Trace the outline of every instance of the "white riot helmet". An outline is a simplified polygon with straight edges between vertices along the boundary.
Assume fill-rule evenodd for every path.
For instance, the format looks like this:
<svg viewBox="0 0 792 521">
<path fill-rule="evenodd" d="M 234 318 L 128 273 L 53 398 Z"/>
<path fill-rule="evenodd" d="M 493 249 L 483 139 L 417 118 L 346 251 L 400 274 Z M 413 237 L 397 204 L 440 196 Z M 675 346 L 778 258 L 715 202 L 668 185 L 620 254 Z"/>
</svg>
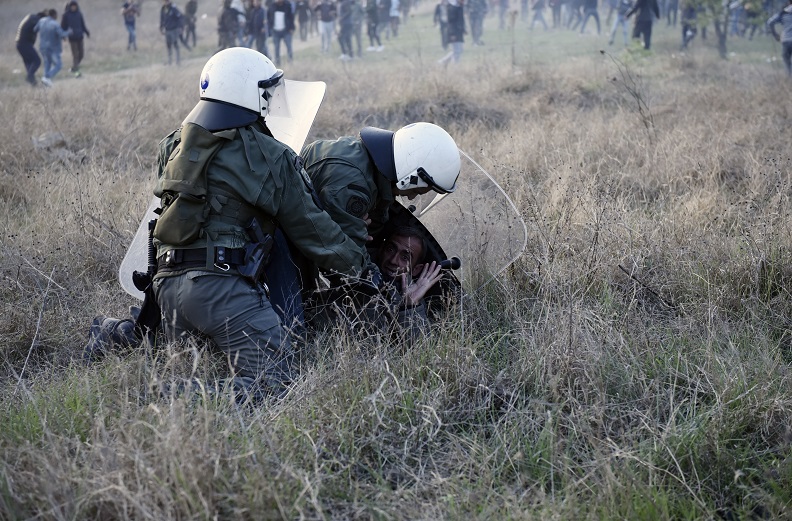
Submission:
<svg viewBox="0 0 792 521">
<path fill-rule="evenodd" d="M 456 181 L 460 172 L 461 164 L 459 151 L 452 137 L 443 129 L 436 125 L 424 122 L 420 122 L 403 127 L 395 133 L 372 127 L 362 129 L 360 134 L 378 169 L 384 176 L 394 182 L 398 190 L 406 190 L 428 187 L 440 194 L 452 193 L 456 188 Z"/>
<path fill-rule="evenodd" d="M 208 60 L 201 73 L 199 89 L 200 100 L 185 120 L 199 125 L 211 131 L 215 131 L 246 126 L 267 115 L 270 107 L 270 100 L 275 96 L 277 88 L 283 86 L 283 71 L 279 69 L 264 55 L 254 50 L 241 47 L 223 49 Z"/>
</svg>

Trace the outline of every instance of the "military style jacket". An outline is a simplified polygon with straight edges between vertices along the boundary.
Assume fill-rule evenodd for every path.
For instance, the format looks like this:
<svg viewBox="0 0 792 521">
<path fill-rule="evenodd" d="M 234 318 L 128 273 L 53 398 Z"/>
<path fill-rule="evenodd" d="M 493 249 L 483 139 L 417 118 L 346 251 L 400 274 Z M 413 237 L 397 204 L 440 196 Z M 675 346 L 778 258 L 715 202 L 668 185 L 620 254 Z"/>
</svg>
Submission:
<svg viewBox="0 0 792 521">
<path fill-rule="evenodd" d="M 374 163 L 360 138 L 350 137 L 343 137 L 336 140 L 320 140 L 305 146 L 302 153 L 306 169 L 325 209 L 340 226 L 344 233 L 358 245 L 365 248 L 368 235 L 374 236 L 381 231 L 388 220 L 389 209 L 394 200 L 392 183 L 377 171 Z M 368 228 L 363 218 L 367 213 L 372 222 Z"/>
<path fill-rule="evenodd" d="M 205 199 L 197 198 L 205 207 L 205 219 L 196 238 L 187 244 L 173 245 L 156 238 L 173 230 L 154 231 L 158 258 L 173 249 L 206 249 L 209 256 L 216 247 L 241 248 L 251 240 L 245 228 L 252 215 L 278 226 L 301 253 L 320 267 L 350 275 L 359 275 L 368 259 L 365 248 L 351 240 L 328 214 L 320 209 L 312 198 L 310 181 L 302 166 L 302 160 L 288 147 L 266 134 L 266 128 L 257 122 L 246 127 L 212 133 L 190 122 L 160 141 L 158 179 L 155 196 L 172 196 L 174 191 L 190 192 L 197 168 L 206 168 Z M 208 256 L 206 269 L 211 270 L 213 262 Z M 180 272 L 169 272 L 158 276 L 171 276 Z M 162 224 L 166 209 L 156 226 Z M 197 197 L 186 197 L 189 202 Z"/>
</svg>

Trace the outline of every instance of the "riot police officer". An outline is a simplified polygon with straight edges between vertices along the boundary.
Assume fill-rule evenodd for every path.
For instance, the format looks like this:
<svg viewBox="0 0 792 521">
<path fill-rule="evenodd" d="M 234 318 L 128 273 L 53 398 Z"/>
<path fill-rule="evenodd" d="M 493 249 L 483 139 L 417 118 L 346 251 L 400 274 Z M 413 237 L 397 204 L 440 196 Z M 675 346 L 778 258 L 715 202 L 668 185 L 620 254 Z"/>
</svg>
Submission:
<svg viewBox="0 0 792 521">
<path fill-rule="evenodd" d="M 289 255 L 282 249 L 269 250 L 276 229 L 280 230 L 301 254 L 324 269 L 351 275 L 359 275 L 367 263 L 364 247 L 349 238 L 335 221 L 315 204 L 301 159 L 289 148 L 273 138 L 266 121 L 272 98 L 286 95 L 282 72 L 264 55 L 247 48 L 231 48 L 217 53 L 206 63 L 200 78 L 200 100 L 179 128 L 160 142 L 159 171 L 155 194 L 162 200 L 162 212 L 154 231 L 158 270 L 153 282 L 156 299 L 162 311 L 162 326 L 169 340 L 177 340 L 189 334 L 203 335 L 225 354 L 233 373 L 233 388 L 240 394 L 282 393 L 292 377 L 293 350 L 287 334 L 268 297 L 268 289 L 259 277 L 268 255 Z"/>
</svg>

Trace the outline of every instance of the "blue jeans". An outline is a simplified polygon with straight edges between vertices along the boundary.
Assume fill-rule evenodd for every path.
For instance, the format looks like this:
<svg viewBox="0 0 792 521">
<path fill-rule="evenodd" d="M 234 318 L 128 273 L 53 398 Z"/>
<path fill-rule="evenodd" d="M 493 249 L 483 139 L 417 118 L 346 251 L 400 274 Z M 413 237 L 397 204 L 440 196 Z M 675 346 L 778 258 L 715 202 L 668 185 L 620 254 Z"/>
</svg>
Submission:
<svg viewBox="0 0 792 521">
<path fill-rule="evenodd" d="M 170 30 L 166 30 L 165 37 L 166 35 L 166 42 L 168 57 L 168 64 L 170 65 L 172 62 L 172 53 L 175 52 L 176 64 L 179 65 L 180 63 L 180 55 L 179 42 L 181 34 L 181 29 L 174 29 Z"/>
<path fill-rule="evenodd" d="M 280 46 L 282 39 L 284 42 L 287 50 L 288 62 L 291 63 L 293 58 L 292 47 L 292 33 L 289 31 L 273 31 L 273 39 L 275 63 L 276 67 L 280 66 L 281 61 L 280 58 Z"/>
<path fill-rule="evenodd" d="M 617 14 L 616 20 L 614 22 L 610 35 L 609 44 L 613 43 L 617 29 L 621 24 L 623 32 L 624 44 L 626 47 L 628 44 L 628 22 L 623 14 Z"/>
<path fill-rule="evenodd" d="M 44 77 L 52 80 L 55 76 L 62 68 L 61 51 L 47 48 L 40 48 L 43 60 L 44 70 Z"/>
<path fill-rule="evenodd" d="M 128 31 L 128 43 L 127 50 L 133 49 L 137 50 L 136 43 L 136 31 L 134 23 L 125 23 L 126 30 Z"/>
</svg>

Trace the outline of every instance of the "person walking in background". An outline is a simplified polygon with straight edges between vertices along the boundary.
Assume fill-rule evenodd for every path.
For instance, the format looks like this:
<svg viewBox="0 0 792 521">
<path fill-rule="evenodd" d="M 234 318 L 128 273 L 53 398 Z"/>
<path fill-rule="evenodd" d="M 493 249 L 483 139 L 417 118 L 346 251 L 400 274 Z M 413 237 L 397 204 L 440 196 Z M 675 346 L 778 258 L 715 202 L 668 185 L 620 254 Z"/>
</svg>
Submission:
<svg viewBox="0 0 792 521">
<path fill-rule="evenodd" d="M 82 13 L 76 0 L 71 0 L 67 5 L 61 20 L 61 27 L 65 30 L 72 30 L 68 38 L 73 60 L 72 66 L 70 70 L 76 78 L 81 76 L 80 65 L 84 58 L 84 37 L 90 38 L 90 33 L 87 27 Z"/>
<path fill-rule="evenodd" d="M 439 26 L 441 37 L 441 43 L 444 50 L 447 50 L 448 46 L 448 0 L 440 0 L 435 9 L 433 21 L 435 26 Z"/>
<path fill-rule="evenodd" d="M 366 6 L 367 32 L 369 38 L 370 44 L 366 51 L 373 51 L 382 50 L 383 48 L 378 32 L 379 18 L 377 0 L 366 0 Z"/>
<path fill-rule="evenodd" d="M 359 0 L 352 0 L 351 3 L 352 31 L 352 35 L 355 39 L 357 54 L 358 58 L 362 57 L 362 26 L 365 14 Z"/>
<path fill-rule="evenodd" d="M 768 19 L 766 25 L 774 38 L 782 43 L 782 58 L 785 65 L 788 77 L 792 77 L 792 0 L 788 0 L 789 4 L 779 12 Z M 780 35 L 776 32 L 775 25 L 780 23 L 782 26 L 782 34 Z"/>
<path fill-rule="evenodd" d="M 246 46 L 247 40 L 245 32 L 247 25 L 245 3 L 241 0 L 231 0 L 231 7 L 235 10 L 237 14 L 236 35 L 235 39 L 236 43 L 235 45 L 243 47 Z"/>
<path fill-rule="evenodd" d="M 248 18 L 249 45 L 256 50 L 264 55 L 269 56 L 267 45 L 267 38 L 268 34 L 267 25 L 267 17 L 266 12 L 261 3 L 261 0 L 253 0 L 251 9 Z"/>
<path fill-rule="evenodd" d="M 552 25 L 553 29 L 559 29 L 562 25 L 562 8 L 564 4 L 562 0 L 549 0 L 549 4 L 551 8 L 552 18 Z"/>
<path fill-rule="evenodd" d="M 487 0 L 469 0 L 466 4 L 473 45 L 480 46 L 485 45 L 481 38 L 483 34 L 483 21 L 488 11 Z"/>
<path fill-rule="evenodd" d="M 309 33 L 311 14 L 311 8 L 308 0 L 297 0 L 295 3 L 295 8 L 294 12 L 299 26 L 299 36 L 301 41 L 306 41 Z"/>
<path fill-rule="evenodd" d="M 680 47 L 680 51 L 683 51 L 687 49 L 688 45 L 694 38 L 697 32 L 697 18 L 698 10 L 693 0 L 686 0 L 683 4 L 681 16 L 682 38 L 682 42 Z"/>
<path fill-rule="evenodd" d="M 574 31 L 581 24 L 583 16 L 581 12 L 583 4 L 583 0 L 568 0 L 566 4 L 568 12 L 567 17 L 567 22 L 566 27 Z"/>
<path fill-rule="evenodd" d="M 398 32 L 400 20 L 400 4 L 399 0 L 391 0 L 390 15 L 390 29 L 394 37 L 394 38 L 398 37 Z"/>
<path fill-rule="evenodd" d="M 532 7 L 534 13 L 530 27 L 532 31 L 537 22 L 540 22 L 544 27 L 545 31 L 548 31 L 548 26 L 544 18 L 543 13 L 545 6 L 545 0 L 535 0 L 535 1 Z"/>
<path fill-rule="evenodd" d="M 191 43 L 193 49 L 196 45 L 196 33 L 197 11 L 197 0 L 188 0 L 185 5 L 184 22 L 184 31 L 182 41 L 188 46 L 191 37 L 193 43 Z"/>
<path fill-rule="evenodd" d="M 639 39 L 643 35 L 645 50 L 650 50 L 651 42 L 652 26 L 654 18 L 660 18 L 660 12 L 657 0 L 637 0 L 636 4 L 626 13 L 625 17 L 629 18 L 633 13 L 637 13 L 632 36 L 635 39 Z"/>
<path fill-rule="evenodd" d="M 352 0 L 340 0 L 338 8 L 339 33 L 338 38 L 339 45 L 342 53 L 339 58 L 344 61 L 352 59 L 354 55 L 352 44 Z"/>
<path fill-rule="evenodd" d="M 293 58 L 292 45 L 292 37 L 295 27 L 294 22 L 294 18 L 290 3 L 288 3 L 284 0 L 276 0 L 270 6 L 268 10 L 268 25 L 272 33 L 274 50 L 275 64 L 279 68 L 281 63 L 280 56 L 281 41 L 285 43 L 287 52 L 288 62 L 292 63 Z"/>
<path fill-rule="evenodd" d="M 679 0 L 668 0 L 667 7 L 666 5 L 667 10 L 666 14 L 667 18 L 667 27 L 672 27 L 670 26 L 677 27 L 677 14 L 679 7 Z"/>
<path fill-rule="evenodd" d="M 378 8 L 378 19 L 379 21 L 377 29 L 380 39 L 384 35 L 386 39 L 390 39 L 390 12 L 391 0 L 377 0 Z"/>
<path fill-rule="evenodd" d="M 180 51 L 179 44 L 183 27 L 183 15 L 172 2 L 171 0 L 163 0 L 163 4 L 160 14 L 160 32 L 165 35 L 168 59 L 167 64 L 172 65 L 172 56 L 175 52 L 176 65 L 180 65 Z"/>
<path fill-rule="evenodd" d="M 57 20 L 57 11 L 54 9 L 50 9 L 47 16 L 42 17 L 37 23 L 33 30 L 40 35 L 39 43 L 40 50 L 44 65 L 44 73 L 41 82 L 48 87 L 52 86 L 52 80 L 62 67 L 62 39 L 68 37 L 70 33 L 68 30 L 63 30 Z"/>
<path fill-rule="evenodd" d="M 121 8 L 121 12 L 128 35 L 128 40 L 127 51 L 133 50 L 137 52 L 136 39 L 136 19 L 139 15 L 140 12 L 137 4 L 134 0 L 125 2 Z"/>
<path fill-rule="evenodd" d="M 583 0 L 584 13 L 581 27 L 580 34 L 584 34 L 586 24 L 589 18 L 593 17 L 596 23 L 597 27 L 597 35 L 600 35 L 601 31 L 600 18 L 598 12 L 598 0 Z"/>
<path fill-rule="evenodd" d="M 752 40 L 754 35 L 761 24 L 761 22 L 759 18 L 761 13 L 761 8 L 757 0 L 745 2 L 745 32 L 748 32 L 748 40 Z"/>
<path fill-rule="evenodd" d="M 218 15 L 218 51 L 226 49 L 235 46 L 235 41 L 237 32 L 238 20 L 238 12 L 232 7 L 231 0 L 223 0 L 223 4 Z"/>
<path fill-rule="evenodd" d="M 335 3 L 331 0 L 322 0 L 315 9 L 315 13 L 318 17 L 319 21 L 319 30 L 321 38 L 321 53 L 327 53 L 331 51 L 332 38 L 335 31 L 335 22 L 337 15 L 337 8 Z"/>
<path fill-rule="evenodd" d="M 448 14 L 448 41 L 452 49 L 447 55 L 440 59 L 438 63 L 447 66 L 449 62 L 459 63 L 463 50 L 464 34 L 466 33 L 464 19 L 464 12 L 463 7 L 460 2 L 462 0 L 448 0 L 447 12 Z"/>
<path fill-rule="evenodd" d="M 611 27 L 611 22 L 613 14 L 618 11 L 619 0 L 607 0 L 608 4 L 608 12 L 605 23 L 606 27 Z"/>
<path fill-rule="evenodd" d="M 23 60 L 26 72 L 26 81 L 33 86 L 37 84 L 35 73 L 41 65 L 41 58 L 35 48 L 35 43 L 37 34 L 34 30 L 40 20 L 46 16 L 46 12 L 42 12 L 30 14 L 23 19 L 18 27 L 15 41 L 17 50 Z"/>
<path fill-rule="evenodd" d="M 622 27 L 624 43 L 625 47 L 629 44 L 628 39 L 628 24 L 626 15 L 632 7 L 632 0 L 618 0 L 617 13 L 617 17 L 613 24 L 610 34 L 609 45 L 613 44 L 617 29 L 620 25 Z"/>
</svg>

